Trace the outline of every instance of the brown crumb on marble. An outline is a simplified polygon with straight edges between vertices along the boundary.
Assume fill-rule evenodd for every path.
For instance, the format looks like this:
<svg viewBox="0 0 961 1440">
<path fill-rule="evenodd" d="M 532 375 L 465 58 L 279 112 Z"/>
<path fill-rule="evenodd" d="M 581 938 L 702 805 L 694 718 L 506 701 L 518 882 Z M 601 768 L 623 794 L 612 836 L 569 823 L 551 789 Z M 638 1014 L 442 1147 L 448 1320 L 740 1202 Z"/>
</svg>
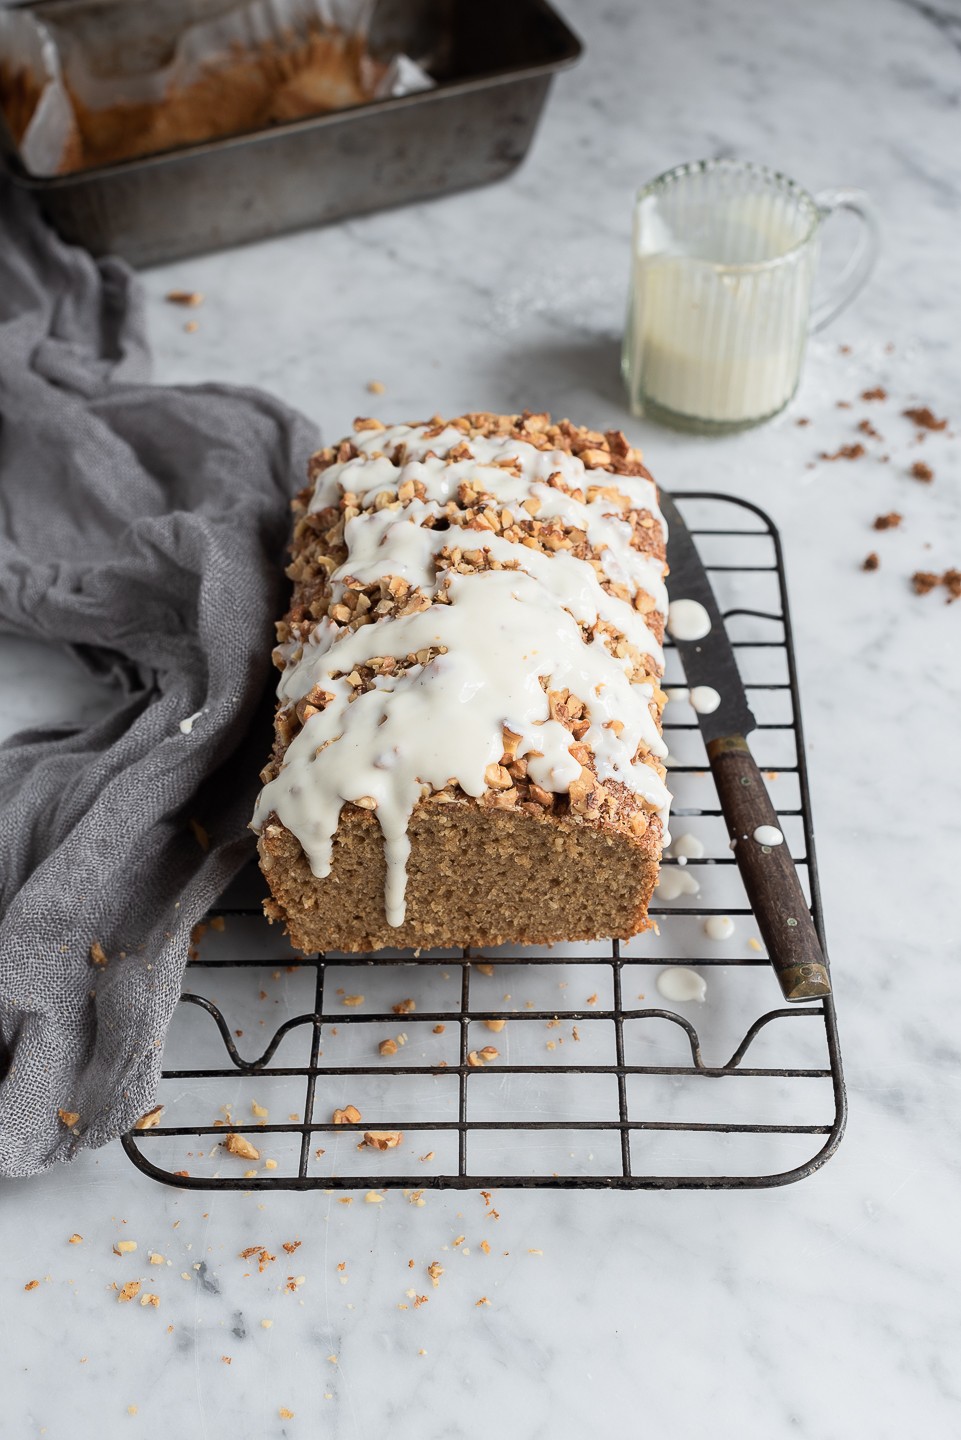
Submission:
<svg viewBox="0 0 961 1440">
<path fill-rule="evenodd" d="M 882 437 L 873 424 L 868 418 L 863 418 L 858 424 L 858 431 L 872 438 L 880 440 Z"/>
<path fill-rule="evenodd" d="M 880 566 L 879 555 L 875 552 L 870 552 L 866 557 L 862 564 L 862 570 L 870 572 L 878 570 Z"/>
<path fill-rule="evenodd" d="M 24 1287 L 24 1291 L 31 1291 L 39 1287 L 40 1281 L 36 1279 L 34 1279 L 25 1283 Z"/>
<path fill-rule="evenodd" d="M 840 400 L 836 402 L 836 408 L 847 409 L 852 409 L 851 402 Z"/>
<path fill-rule="evenodd" d="M 795 421 L 796 427 L 806 427 L 810 425 L 810 419 L 806 417 L 800 417 Z"/>
<path fill-rule="evenodd" d="M 910 475 L 917 480 L 926 483 L 932 482 L 934 478 L 934 472 L 931 466 L 922 460 L 917 460 L 912 465 L 910 469 Z"/>
<path fill-rule="evenodd" d="M 941 585 L 941 577 L 933 572 L 918 571 L 911 576 L 912 587 L 917 595 L 924 595 Z"/>
<path fill-rule="evenodd" d="M 195 320 L 190 320 L 184 324 L 183 328 L 186 333 L 191 334 L 196 333 L 199 329 L 199 323 Z"/>
<path fill-rule="evenodd" d="M 944 431 L 947 426 L 947 419 L 938 419 L 928 406 L 906 408 L 902 413 L 905 417 L 909 419 L 922 430 L 935 431 Z"/>
<path fill-rule="evenodd" d="M 885 401 L 888 397 L 887 392 L 882 386 L 877 386 L 864 390 L 861 394 L 861 399 L 866 402 L 879 401 Z"/>
<path fill-rule="evenodd" d="M 203 304 L 204 296 L 202 292 L 176 289 L 167 293 L 165 297 L 168 303 L 190 308 L 196 308 Z"/>
<path fill-rule="evenodd" d="M 842 445 L 835 453 L 821 452 L 819 457 L 822 461 L 855 460 L 863 457 L 866 452 L 864 446 L 859 442 Z"/>
<path fill-rule="evenodd" d="M 134 1299 L 139 1293 L 141 1286 L 141 1280 L 131 1280 L 122 1285 L 118 1292 L 118 1303 L 128 1303 Z"/>
<path fill-rule="evenodd" d="M 942 579 L 942 584 L 949 590 L 948 603 L 951 603 L 961 597 L 961 572 L 957 569 L 951 568 L 944 572 Z"/>
<path fill-rule="evenodd" d="M 367 389 L 369 393 L 376 394 L 383 394 L 386 388 L 383 382 L 375 379 L 367 382 Z"/>
<path fill-rule="evenodd" d="M 899 527 L 902 521 L 903 517 L 900 513 L 891 511 L 885 514 L 878 515 L 873 522 L 873 529 L 881 531 Z"/>
</svg>

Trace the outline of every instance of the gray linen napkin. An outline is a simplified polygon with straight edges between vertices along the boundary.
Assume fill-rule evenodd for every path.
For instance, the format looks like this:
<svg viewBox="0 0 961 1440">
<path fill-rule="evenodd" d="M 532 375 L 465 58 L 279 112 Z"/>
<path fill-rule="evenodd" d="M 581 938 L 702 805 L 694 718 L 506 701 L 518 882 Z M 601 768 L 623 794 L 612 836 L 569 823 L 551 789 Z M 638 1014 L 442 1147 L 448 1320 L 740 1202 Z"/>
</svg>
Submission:
<svg viewBox="0 0 961 1440">
<path fill-rule="evenodd" d="M 279 613 L 289 497 L 300 485 L 315 437 L 309 422 L 260 392 L 214 385 L 163 388 L 149 386 L 142 299 L 134 275 L 118 260 L 99 261 L 62 243 L 0 176 L 0 630 L 66 647 L 116 692 L 116 709 L 96 724 L 21 732 L 0 749 L 0 1171 L 25 1176 L 119 1135 L 154 1103 L 164 1035 L 178 997 L 191 928 L 253 852 L 248 823 L 269 735 L 255 724 L 269 680 L 272 619 Z M 189 732 L 180 722 L 201 711 Z"/>
</svg>

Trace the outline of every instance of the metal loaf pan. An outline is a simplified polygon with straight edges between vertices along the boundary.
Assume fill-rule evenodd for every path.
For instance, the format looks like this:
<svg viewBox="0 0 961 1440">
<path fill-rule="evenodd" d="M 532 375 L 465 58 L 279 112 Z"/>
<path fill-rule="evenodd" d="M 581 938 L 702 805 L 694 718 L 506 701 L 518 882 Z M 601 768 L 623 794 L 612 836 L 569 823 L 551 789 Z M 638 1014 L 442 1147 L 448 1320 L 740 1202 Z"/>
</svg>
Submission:
<svg viewBox="0 0 961 1440">
<path fill-rule="evenodd" d="M 436 88 L 208 143 L 49 179 L 30 176 L 24 169 L 0 118 L 0 141 L 13 182 L 35 194 L 48 218 L 63 237 L 98 254 L 118 253 L 137 266 L 154 264 L 491 182 L 510 173 L 527 153 L 554 74 L 575 62 L 582 51 L 578 39 L 545 0 L 378 0 L 369 41 L 374 54 L 408 53 L 422 62 L 437 82 Z M 93 11 L 83 23 L 116 23 L 118 0 L 40 0 L 35 11 L 60 18 L 69 8 L 72 25 L 81 10 Z"/>
</svg>

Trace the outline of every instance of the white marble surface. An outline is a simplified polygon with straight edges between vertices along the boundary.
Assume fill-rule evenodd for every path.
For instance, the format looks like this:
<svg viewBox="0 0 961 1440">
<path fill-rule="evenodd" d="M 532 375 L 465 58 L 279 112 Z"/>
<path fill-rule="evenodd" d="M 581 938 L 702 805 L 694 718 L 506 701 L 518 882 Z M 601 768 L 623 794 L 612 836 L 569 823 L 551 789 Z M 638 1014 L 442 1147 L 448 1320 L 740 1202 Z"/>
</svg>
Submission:
<svg viewBox="0 0 961 1440">
<path fill-rule="evenodd" d="M 330 438 L 374 404 L 385 417 L 529 405 L 626 428 L 668 487 L 725 489 L 765 504 L 783 529 L 795 615 L 824 896 L 852 1111 L 847 1137 L 829 1166 L 800 1185 L 757 1193 L 499 1193 L 495 1222 L 477 1192 L 342 1205 L 334 1195 L 194 1196 L 157 1187 L 134 1172 L 118 1146 L 34 1181 L 0 1185 L 0 1342 L 4 1355 L 3 1437 L 313 1437 L 564 1440 L 585 1434 L 882 1440 L 917 1432 L 942 1440 L 961 1432 L 957 1111 L 961 1022 L 957 904 L 961 607 L 910 593 L 911 572 L 961 564 L 958 439 L 931 434 L 919 449 L 901 408 L 919 400 L 960 426 L 957 333 L 961 13 L 956 6 L 868 0 L 788 6 L 738 0 L 678 0 L 669 6 L 568 0 L 565 9 L 587 43 L 587 59 L 557 86 L 527 165 L 502 186 L 149 273 L 158 378 L 185 382 L 215 377 L 266 386 L 317 417 Z M 720 442 L 683 438 L 627 418 L 616 373 L 632 188 L 672 162 L 718 153 L 752 155 L 812 186 L 863 184 L 882 210 L 884 257 L 870 290 L 811 350 L 802 391 L 788 413 L 765 429 Z M 4 641 L 3 724 L 101 705 L 65 661 Z M 851 439 L 865 414 L 885 437 L 860 462 L 808 463 Z M 260 1273 L 235 1258 L 242 1247 L 301 1239 L 303 1248 Z M 207 292 L 196 334 L 161 296 L 174 285 Z M 109 1285 L 134 1277 L 160 1296 L 160 1307 L 118 1306 Z M 876 535 L 872 517 L 897 508 L 902 528 Z M 906 474 L 919 455 L 937 472 L 929 487 Z M 448 1272 L 433 1290 L 423 1268 L 437 1258 Z M 860 391 L 881 383 L 887 403 L 859 403 Z M 399 1311 L 410 1283 L 430 1303 Z M 120 1260 L 110 1246 L 125 1235 L 140 1249 Z M 882 556 L 877 574 L 858 568 L 869 549 Z M 288 1270 L 307 1277 L 296 1294 L 283 1289 Z M 364 388 L 375 377 L 387 387 L 376 403 Z M 149 1249 L 172 1262 L 151 1268 Z"/>
</svg>

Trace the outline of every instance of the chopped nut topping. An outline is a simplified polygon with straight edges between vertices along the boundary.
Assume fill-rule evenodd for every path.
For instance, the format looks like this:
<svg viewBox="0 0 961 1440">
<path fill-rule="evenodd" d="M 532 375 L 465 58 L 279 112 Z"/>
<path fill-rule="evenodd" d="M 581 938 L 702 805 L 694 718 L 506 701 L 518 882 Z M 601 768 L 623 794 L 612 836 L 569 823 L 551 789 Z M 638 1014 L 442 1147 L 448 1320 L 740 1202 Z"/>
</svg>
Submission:
<svg viewBox="0 0 961 1440">
<path fill-rule="evenodd" d="M 507 1021 L 503 1018 L 493 1018 L 487 1019 L 483 1022 L 486 1028 L 494 1033 L 498 1033 L 505 1028 Z"/>
<path fill-rule="evenodd" d="M 394 1014 L 402 1014 L 413 1013 L 416 1009 L 416 1003 L 414 999 L 408 998 L 400 1001 L 392 1006 Z"/>
<path fill-rule="evenodd" d="M 879 515 L 874 519 L 873 528 L 876 530 L 881 531 L 900 526 L 903 517 L 900 513 L 891 511 L 885 514 Z"/>
<path fill-rule="evenodd" d="M 403 1134 L 399 1131 L 388 1131 L 372 1130 L 364 1133 L 364 1146 L 382 1151 L 395 1148 L 403 1141 Z"/>
<path fill-rule="evenodd" d="M 234 1132 L 230 1132 L 223 1141 L 223 1148 L 233 1155 L 249 1160 L 260 1160 L 260 1152 L 245 1137 Z"/>
<path fill-rule="evenodd" d="M 360 1122 L 362 1118 L 360 1111 L 354 1105 L 349 1105 L 343 1109 L 335 1109 L 332 1117 L 334 1125 L 352 1124 L 356 1124 Z"/>
<path fill-rule="evenodd" d="M 141 1280 L 132 1280 L 127 1282 L 119 1289 L 118 1296 L 118 1303 L 127 1303 L 133 1300 L 139 1293 L 141 1286 Z"/>
<path fill-rule="evenodd" d="M 83 1237 L 78 1233 L 74 1233 L 69 1238 L 68 1243 L 74 1245 L 82 1243 Z"/>
<path fill-rule="evenodd" d="M 444 1268 L 439 1262 L 433 1260 L 427 1267 L 427 1273 L 430 1278 L 434 1288 L 438 1287 L 441 1276 L 445 1273 Z"/>
<path fill-rule="evenodd" d="M 160 1302 L 160 1297 L 156 1294 L 148 1292 L 144 1292 L 140 1297 L 140 1302 L 141 1306 L 149 1306 L 155 1308 L 159 1308 Z"/>
<path fill-rule="evenodd" d="M 120 1240 L 113 1248 L 116 1254 L 121 1255 L 135 1252 L 138 1247 L 137 1242 L 133 1240 Z"/>
<path fill-rule="evenodd" d="M 75 1127 L 79 1121 L 80 1117 L 79 1113 L 70 1111 L 63 1109 L 59 1109 L 57 1113 L 59 1118 L 63 1124 L 69 1128 Z"/>
<path fill-rule="evenodd" d="M 862 565 L 862 569 L 866 571 L 876 571 L 880 565 L 879 557 L 876 552 L 870 552 L 866 557 Z"/>
<path fill-rule="evenodd" d="M 444 1024 L 440 1023 L 432 1027 L 432 1033 L 437 1034 L 441 1034 L 445 1033 L 446 1028 Z"/>
<path fill-rule="evenodd" d="M 473 1067 L 481 1067 L 499 1057 L 499 1052 L 494 1046 L 485 1046 L 479 1050 L 471 1051 L 468 1056 L 468 1064 Z"/>
<path fill-rule="evenodd" d="M 378 1049 L 381 1056 L 394 1056 L 398 1051 L 398 1045 L 392 1038 L 388 1038 L 380 1042 Z"/>
</svg>

